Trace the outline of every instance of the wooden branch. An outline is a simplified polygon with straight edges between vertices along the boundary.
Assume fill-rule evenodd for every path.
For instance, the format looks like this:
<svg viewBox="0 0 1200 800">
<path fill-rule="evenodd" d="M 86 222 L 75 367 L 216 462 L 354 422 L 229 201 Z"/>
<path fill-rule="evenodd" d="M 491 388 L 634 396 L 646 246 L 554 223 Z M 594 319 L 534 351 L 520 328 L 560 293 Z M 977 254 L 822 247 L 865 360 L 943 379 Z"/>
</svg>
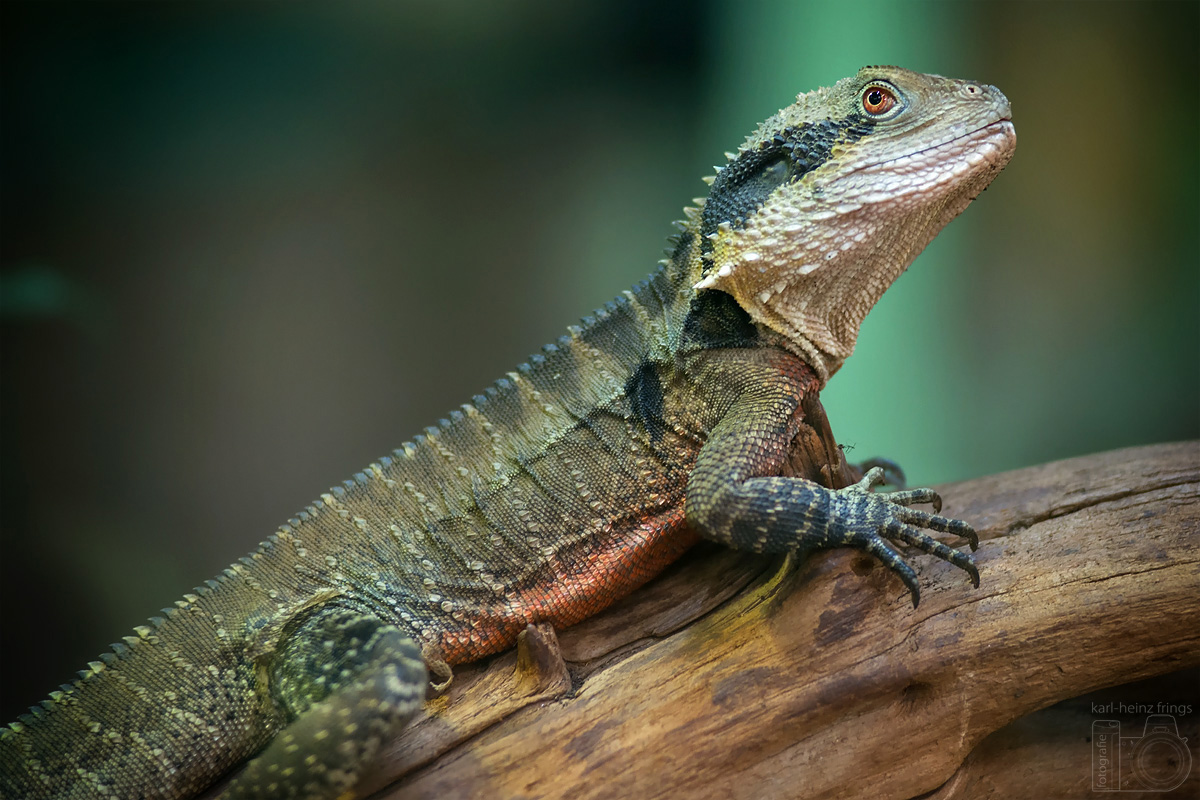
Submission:
<svg viewBox="0 0 1200 800">
<path fill-rule="evenodd" d="M 1193 668 L 1130 684 L 1125 684 L 1066 700 L 1023 717 L 987 736 L 970 754 L 951 778 L 923 800 L 950 800 L 954 798 L 1095 798 L 1102 779 L 1122 789 L 1121 798 L 1136 797 L 1145 800 L 1192 800 L 1200 796 L 1200 668 Z M 1175 726 L 1173 737 L 1150 734 L 1158 739 L 1139 752 L 1129 750 L 1110 760 L 1106 776 L 1098 757 L 1103 755 L 1099 739 L 1093 736 L 1099 726 L 1120 725 L 1119 736 L 1142 743 L 1151 713 L 1173 712 L 1166 727 Z"/>
<path fill-rule="evenodd" d="M 429 702 L 429 714 L 392 744 L 364 788 L 386 797 L 839 797 L 908 798 L 943 787 L 938 797 L 961 796 L 952 788 L 984 777 L 997 746 L 968 758 L 985 736 L 1034 711 L 1097 689 L 1200 666 L 1200 442 L 1130 449 L 1064 461 L 943 487 L 946 513 L 975 523 L 983 539 L 976 557 L 984 583 L 975 591 L 956 568 L 922 555 L 913 558 L 922 582 L 922 604 L 915 612 L 900 581 L 869 557 L 845 550 L 819 554 L 789 572 L 777 562 L 701 547 L 666 575 L 601 616 L 559 634 L 533 628 L 522 648 L 522 666 L 514 653 L 459 673 L 449 694 Z M 1064 779 L 1074 788 L 1091 767 L 1086 762 Z"/>
</svg>

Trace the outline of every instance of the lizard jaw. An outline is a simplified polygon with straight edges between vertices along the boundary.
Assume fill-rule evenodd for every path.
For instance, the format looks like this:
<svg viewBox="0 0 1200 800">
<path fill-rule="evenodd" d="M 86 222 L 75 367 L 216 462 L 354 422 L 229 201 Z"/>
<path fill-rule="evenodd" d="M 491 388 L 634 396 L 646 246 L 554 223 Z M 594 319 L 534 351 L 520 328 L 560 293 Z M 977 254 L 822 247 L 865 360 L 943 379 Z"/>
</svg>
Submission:
<svg viewBox="0 0 1200 800">
<path fill-rule="evenodd" d="M 782 197 L 768 203 L 742 229 L 724 231 L 716 251 L 723 266 L 693 285 L 696 290 L 714 288 L 730 293 L 754 319 L 781 334 L 811 361 L 824 382 L 854 350 L 861 321 L 880 297 L 942 228 L 967 207 L 1011 159 L 1017 138 L 1011 120 L 1002 118 L 953 138 L 904 155 L 868 164 L 856 164 L 827 182 L 820 191 L 801 198 Z M 765 231 L 786 232 L 786 236 L 770 235 Z"/>
</svg>

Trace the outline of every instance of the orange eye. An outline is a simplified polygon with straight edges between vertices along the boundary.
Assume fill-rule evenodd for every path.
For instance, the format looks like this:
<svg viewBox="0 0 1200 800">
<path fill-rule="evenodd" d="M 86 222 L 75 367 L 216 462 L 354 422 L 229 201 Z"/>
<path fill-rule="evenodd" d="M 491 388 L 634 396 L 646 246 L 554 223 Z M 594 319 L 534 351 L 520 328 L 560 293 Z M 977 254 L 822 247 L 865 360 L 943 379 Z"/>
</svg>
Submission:
<svg viewBox="0 0 1200 800">
<path fill-rule="evenodd" d="M 896 106 L 897 100 L 893 92 L 881 86 L 869 86 L 862 96 L 862 104 L 865 111 L 872 115 L 878 115 L 885 114 Z"/>
</svg>

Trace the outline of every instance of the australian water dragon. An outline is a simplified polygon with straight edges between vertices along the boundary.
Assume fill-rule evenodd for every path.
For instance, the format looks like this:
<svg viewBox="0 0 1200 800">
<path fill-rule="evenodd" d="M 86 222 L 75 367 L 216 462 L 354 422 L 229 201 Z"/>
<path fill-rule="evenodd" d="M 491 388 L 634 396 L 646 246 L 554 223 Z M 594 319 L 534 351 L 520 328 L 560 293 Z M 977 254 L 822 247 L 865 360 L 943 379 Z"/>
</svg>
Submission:
<svg viewBox="0 0 1200 800">
<path fill-rule="evenodd" d="M 903 543 L 957 565 L 979 583 L 970 557 L 931 538 L 923 528 L 976 540 L 970 525 L 909 507 L 939 500 L 931 490 L 872 493 L 883 472 L 875 466 L 857 483 L 830 434 L 817 393 L 851 353 L 864 315 L 934 236 L 984 189 L 1011 157 L 1016 141 L 1008 102 L 996 87 L 874 66 L 829 88 L 806 94 L 762 124 L 710 179 L 708 196 L 689 208 L 670 255 L 658 270 L 439 423 L 316 500 L 249 554 L 142 626 L 0 734 L 0 796 L 6 798 L 189 797 L 252 757 L 225 797 L 352 797 L 354 783 L 382 743 L 422 708 L 430 673 L 444 683 L 452 666 L 508 648 L 530 621 L 568 626 L 602 609 L 650 578 L 701 537 L 759 553 L 850 546 L 871 553 L 893 570 L 918 602 L 918 579 L 892 545 Z"/>
</svg>

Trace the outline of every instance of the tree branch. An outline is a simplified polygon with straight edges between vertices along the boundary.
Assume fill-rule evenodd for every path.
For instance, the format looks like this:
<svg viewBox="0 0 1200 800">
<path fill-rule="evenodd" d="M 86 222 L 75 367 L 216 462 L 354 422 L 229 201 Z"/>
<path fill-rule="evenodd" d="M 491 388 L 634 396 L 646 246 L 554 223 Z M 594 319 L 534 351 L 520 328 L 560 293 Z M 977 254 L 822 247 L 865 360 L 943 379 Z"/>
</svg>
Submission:
<svg viewBox="0 0 1200 800">
<path fill-rule="evenodd" d="M 985 737 L 1032 712 L 1090 691 L 1200 666 L 1200 442 L 1129 449 L 1063 461 L 943 487 L 946 514 L 969 520 L 980 530 L 981 589 L 974 590 L 955 567 L 917 554 L 913 559 L 922 583 L 922 604 L 915 612 L 900 581 L 871 558 L 844 549 L 816 555 L 789 572 L 773 561 L 701 547 L 658 580 L 600 616 L 561 633 L 562 671 L 551 632 L 533 629 L 519 669 L 515 653 L 460 672 L 449 694 L 429 702 L 429 714 L 393 743 L 364 789 L 388 788 L 379 797 L 497 796 L 592 798 L 617 796 L 732 797 L 772 796 L 909 798 L 942 787 L 941 798 L 1003 766 L 992 750 L 971 755 Z M 1071 781 L 1087 779 L 1087 750 Z"/>
</svg>

